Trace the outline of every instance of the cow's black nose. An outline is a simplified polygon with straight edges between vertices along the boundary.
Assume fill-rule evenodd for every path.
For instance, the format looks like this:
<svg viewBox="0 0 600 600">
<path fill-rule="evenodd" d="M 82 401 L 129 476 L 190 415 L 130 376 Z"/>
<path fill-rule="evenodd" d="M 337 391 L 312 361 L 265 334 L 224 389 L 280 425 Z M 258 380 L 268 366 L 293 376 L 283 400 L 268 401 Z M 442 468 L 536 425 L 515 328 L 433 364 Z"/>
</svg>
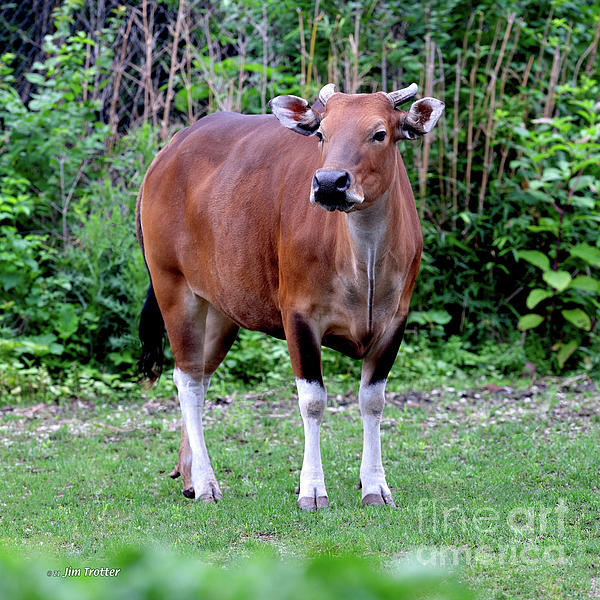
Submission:
<svg viewBox="0 0 600 600">
<path fill-rule="evenodd" d="M 316 193 L 325 194 L 336 193 L 334 192 L 343 193 L 350 187 L 350 174 L 346 171 L 321 169 L 315 172 L 313 180 L 313 188 Z"/>
</svg>

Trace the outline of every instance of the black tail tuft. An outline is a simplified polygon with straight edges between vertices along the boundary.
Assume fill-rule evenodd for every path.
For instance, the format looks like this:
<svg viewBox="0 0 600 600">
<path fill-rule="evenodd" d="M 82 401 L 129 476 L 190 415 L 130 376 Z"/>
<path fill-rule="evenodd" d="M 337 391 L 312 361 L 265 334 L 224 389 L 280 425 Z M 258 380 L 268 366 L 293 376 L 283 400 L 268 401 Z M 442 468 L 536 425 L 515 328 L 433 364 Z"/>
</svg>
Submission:
<svg viewBox="0 0 600 600">
<path fill-rule="evenodd" d="M 139 328 L 139 336 L 141 343 L 141 354 L 138 364 L 138 368 L 143 378 L 147 378 L 151 386 L 160 376 L 164 363 L 165 331 L 164 321 L 157 302 L 152 283 L 150 280 L 146 301 L 140 315 Z"/>
</svg>

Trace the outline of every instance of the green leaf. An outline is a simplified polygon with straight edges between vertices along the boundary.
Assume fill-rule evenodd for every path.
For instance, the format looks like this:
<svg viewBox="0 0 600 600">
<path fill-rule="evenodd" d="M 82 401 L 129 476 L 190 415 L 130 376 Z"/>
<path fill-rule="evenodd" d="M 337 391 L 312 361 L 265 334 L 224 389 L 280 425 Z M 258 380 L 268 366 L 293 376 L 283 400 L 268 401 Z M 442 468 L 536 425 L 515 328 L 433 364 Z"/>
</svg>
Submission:
<svg viewBox="0 0 600 600">
<path fill-rule="evenodd" d="M 518 329 L 522 331 L 535 328 L 540 325 L 544 321 L 543 317 L 537 314 L 531 313 L 525 315 L 521 317 L 518 323 Z"/>
<path fill-rule="evenodd" d="M 19 337 L 12 339 L 8 339 L 0 338 L 0 350 L 13 352 L 18 355 L 25 355 L 43 356 L 49 353 L 60 356 L 65 348 L 60 344 L 56 343 L 56 337 L 52 334 L 43 334 L 43 335 L 24 337 Z"/>
<path fill-rule="evenodd" d="M 517 135 L 524 138 L 529 138 L 530 134 L 528 130 L 522 127 L 518 126 L 517 126 L 513 128 L 513 132 Z M 512 161 L 515 162 L 517 161 Z"/>
<path fill-rule="evenodd" d="M 593 188 L 597 181 L 595 177 L 588 175 L 584 175 L 579 178 L 571 189 L 572 192 L 578 191 L 583 189 L 586 190 Z"/>
<path fill-rule="evenodd" d="M 552 196 L 547 193 L 537 189 L 529 189 L 525 191 L 528 195 L 542 202 L 548 202 L 546 203 L 552 202 Z"/>
<path fill-rule="evenodd" d="M 537 225 L 531 225 L 526 228 L 530 231 L 535 232 L 547 231 L 557 236 L 558 236 L 558 223 L 556 220 L 542 217 L 543 218 L 539 218 Z"/>
<path fill-rule="evenodd" d="M 542 253 L 538 251 L 532 250 L 518 250 L 517 253 L 518 258 L 525 260 L 530 263 L 539 268 L 543 271 L 549 271 L 550 267 L 550 262 L 547 256 Z"/>
<path fill-rule="evenodd" d="M 56 343 L 50 343 L 48 347 L 50 353 L 57 356 L 63 355 L 62 354 L 64 350 L 64 346 L 62 344 Z"/>
<path fill-rule="evenodd" d="M 35 85 L 40 85 L 44 83 L 45 82 L 45 78 L 41 75 L 36 73 L 26 73 L 24 76 L 26 80 Z"/>
<path fill-rule="evenodd" d="M 452 317 L 446 310 L 430 310 L 428 311 L 410 311 L 408 318 L 408 323 L 416 323 L 420 325 L 424 325 L 428 323 L 433 323 L 443 325 L 449 323 Z"/>
<path fill-rule="evenodd" d="M 573 341 L 561 344 L 556 356 L 560 369 L 564 368 L 564 365 L 568 359 L 573 353 L 579 345 L 577 341 Z"/>
<path fill-rule="evenodd" d="M 9 291 L 14 288 L 15 288 L 25 279 L 23 273 L 19 272 L 16 273 L 12 272 L 5 273 L 0 273 L 0 283 L 5 291 Z"/>
<path fill-rule="evenodd" d="M 553 292 L 545 289 L 536 288 L 531 291 L 526 301 L 526 304 L 529 309 L 533 309 L 537 305 L 544 300 L 552 296 L 553 296 Z"/>
<path fill-rule="evenodd" d="M 542 181 L 552 181 L 561 180 L 565 178 L 565 174 L 559 170 L 553 167 L 549 167 L 544 170 L 542 176 Z"/>
<path fill-rule="evenodd" d="M 72 305 L 63 305 L 58 312 L 58 318 L 56 324 L 56 329 L 62 338 L 66 338 L 72 335 L 78 329 L 78 318 L 74 308 Z"/>
<path fill-rule="evenodd" d="M 558 291 L 560 292 L 567 288 L 571 281 L 571 277 L 569 273 L 565 271 L 560 270 L 556 271 L 547 271 L 542 274 L 543 280 Z"/>
<path fill-rule="evenodd" d="M 579 276 L 574 278 L 571 282 L 569 286 L 570 288 L 594 292 L 595 293 L 600 293 L 600 281 L 594 278 L 587 276 Z"/>
<path fill-rule="evenodd" d="M 444 325 L 450 322 L 452 317 L 447 311 L 443 310 L 430 310 L 425 312 L 425 318 L 429 321 L 437 324 Z"/>
<path fill-rule="evenodd" d="M 592 266 L 600 267 L 600 249 L 596 248 L 585 243 L 581 243 L 571 248 L 570 252 L 571 256 L 574 256 L 582 259 Z"/>
<path fill-rule="evenodd" d="M 577 308 L 575 309 L 566 309 L 561 311 L 564 318 L 575 326 L 588 332 L 591 328 L 591 321 L 589 317 L 582 309 Z"/>
<path fill-rule="evenodd" d="M 596 167 L 597 166 L 599 161 L 598 160 L 597 155 L 586 159 L 573 165 L 573 172 L 578 171 L 584 169 L 588 166 L 592 166 Z"/>
<path fill-rule="evenodd" d="M 543 181 L 537 180 L 531 180 L 533 181 L 529 181 L 529 189 L 534 190 L 536 190 L 541 188 L 545 186 L 547 184 Z"/>
<path fill-rule="evenodd" d="M 191 85 L 189 92 L 189 100 L 192 102 L 197 102 L 209 97 L 209 89 L 207 86 L 197 85 Z M 188 108 L 188 90 L 184 88 L 178 91 L 175 96 L 175 107 L 182 112 L 187 112 Z"/>
<path fill-rule="evenodd" d="M 595 205 L 595 201 L 593 197 L 589 196 L 573 196 L 571 202 L 573 206 L 584 209 L 589 210 L 593 209 Z"/>
<path fill-rule="evenodd" d="M 425 325 L 427 322 L 424 316 L 424 312 L 420 311 L 410 311 L 407 319 L 407 323 L 410 324 L 415 323 L 419 325 Z"/>
</svg>

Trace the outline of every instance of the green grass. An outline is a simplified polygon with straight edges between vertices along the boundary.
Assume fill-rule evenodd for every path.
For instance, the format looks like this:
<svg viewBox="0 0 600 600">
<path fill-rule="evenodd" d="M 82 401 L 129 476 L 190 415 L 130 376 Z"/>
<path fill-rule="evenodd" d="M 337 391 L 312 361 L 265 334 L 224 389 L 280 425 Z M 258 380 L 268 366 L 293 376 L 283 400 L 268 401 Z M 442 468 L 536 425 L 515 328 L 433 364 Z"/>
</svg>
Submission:
<svg viewBox="0 0 600 600">
<path fill-rule="evenodd" d="M 0 543 L 29 557 L 42 552 L 56 557 L 61 564 L 77 567 L 101 563 L 125 545 L 156 547 L 223 566 L 261 550 L 277 556 L 300 557 L 353 554 L 371 556 L 390 569 L 411 559 L 450 568 L 486 598 L 588 598 L 597 577 L 600 549 L 600 499 L 598 494 L 600 414 L 600 395 L 590 386 L 575 384 L 561 390 L 557 381 L 528 391 L 492 391 L 481 386 L 466 395 L 446 387 L 413 394 L 390 393 L 382 425 L 382 447 L 388 480 L 398 508 L 361 507 L 357 484 L 362 442 L 361 421 L 352 395 L 331 397 L 322 430 L 322 454 L 331 508 L 314 514 L 298 512 L 295 493 L 303 451 L 302 423 L 290 387 L 260 398 L 237 393 L 231 402 L 208 403 L 206 440 L 225 500 L 216 505 L 197 504 L 182 497 L 180 481 L 167 477 L 175 463 L 179 441 L 177 404 L 174 399 L 145 399 L 132 391 L 129 398 L 53 404 L 5 406 L 0 410 L 0 448 L 3 470 L 0 491 Z"/>
</svg>

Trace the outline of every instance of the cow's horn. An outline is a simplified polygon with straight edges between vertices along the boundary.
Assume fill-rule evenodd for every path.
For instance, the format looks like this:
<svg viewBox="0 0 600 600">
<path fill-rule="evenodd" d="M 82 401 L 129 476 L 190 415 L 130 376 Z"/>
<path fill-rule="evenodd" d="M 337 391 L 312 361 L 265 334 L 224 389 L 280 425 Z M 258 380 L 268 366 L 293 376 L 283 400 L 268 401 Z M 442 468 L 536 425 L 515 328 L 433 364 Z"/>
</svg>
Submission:
<svg viewBox="0 0 600 600">
<path fill-rule="evenodd" d="M 327 83 L 320 91 L 318 97 L 323 106 L 326 106 L 327 102 L 332 95 L 336 93 L 335 86 L 333 83 Z"/>
<path fill-rule="evenodd" d="M 395 108 L 413 97 L 417 94 L 418 88 L 417 83 L 413 83 L 407 87 L 400 90 L 394 91 L 386 94 L 386 95 L 394 107 Z"/>
</svg>

